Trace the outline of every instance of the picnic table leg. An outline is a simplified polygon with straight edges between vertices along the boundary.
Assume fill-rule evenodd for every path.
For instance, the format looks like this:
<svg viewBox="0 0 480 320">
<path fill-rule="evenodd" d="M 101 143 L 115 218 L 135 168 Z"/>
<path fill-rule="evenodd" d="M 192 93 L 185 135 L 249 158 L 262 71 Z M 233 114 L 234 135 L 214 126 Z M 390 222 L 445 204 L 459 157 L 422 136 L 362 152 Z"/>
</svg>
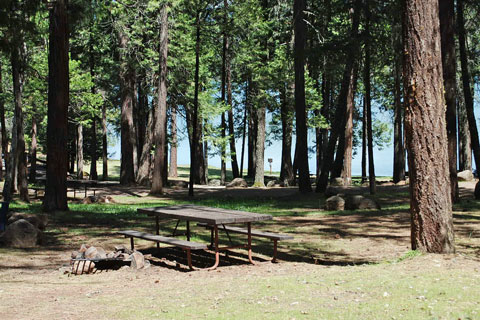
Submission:
<svg viewBox="0 0 480 320">
<path fill-rule="evenodd" d="M 159 235 L 159 217 L 157 216 L 155 216 L 156 228 L 156 235 Z M 159 248 L 160 248 L 159 242 L 158 241 L 156 245 L 158 249 Z"/>
<path fill-rule="evenodd" d="M 85 184 L 85 199 L 87 196 L 87 187 Z"/>
<path fill-rule="evenodd" d="M 187 237 L 187 241 L 190 241 L 190 224 L 188 220 L 186 222 L 186 229 Z"/>
<path fill-rule="evenodd" d="M 215 264 L 211 267 L 207 269 L 209 270 L 213 270 L 217 268 L 219 264 L 220 255 L 219 254 L 219 247 L 218 242 L 219 244 L 218 230 L 218 226 L 216 225 L 215 224 L 213 228 L 214 230 L 214 239 L 215 257 Z"/>
<path fill-rule="evenodd" d="M 277 250 L 277 241 L 276 239 L 272 241 L 274 242 L 273 249 L 273 256 L 272 263 L 276 263 L 277 261 L 276 262 Z"/>
<path fill-rule="evenodd" d="M 255 263 L 252 258 L 251 240 L 251 223 L 249 222 L 247 223 L 248 237 L 248 257 L 249 261 L 251 264 L 255 264 Z"/>
</svg>

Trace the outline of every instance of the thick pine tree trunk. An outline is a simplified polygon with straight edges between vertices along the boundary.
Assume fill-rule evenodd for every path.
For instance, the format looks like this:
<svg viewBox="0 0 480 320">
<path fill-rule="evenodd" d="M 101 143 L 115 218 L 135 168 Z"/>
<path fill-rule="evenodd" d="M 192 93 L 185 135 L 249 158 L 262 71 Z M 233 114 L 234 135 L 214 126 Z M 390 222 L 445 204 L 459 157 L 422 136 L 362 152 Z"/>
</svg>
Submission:
<svg viewBox="0 0 480 320">
<path fill-rule="evenodd" d="M 255 144 L 255 148 L 254 159 L 255 164 L 254 187 L 264 187 L 264 157 L 266 130 L 266 107 L 262 105 L 263 106 L 258 106 L 256 110 L 255 109 L 257 124 L 257 128 Z M 261 102 L 263 105 L 264 101 Z"/>
<path fill-rule="evenodd" d="M 457 0 L 457 26 L 459 43 L 461 68 L 462 80 L 465 105 L 471 139 L 471 146 L 473 150 L 474 159 L 477 170 L 480 168 L 480 146 L 478 133 L 474 111 L 474 104 L 471 86 L 471 79 L 468 64 L 466 41 L 466 35 L 464 19 L 463 6 L 464 0 Z"/>
<path fill-rule="evenodd" d="M 247 130 L 248 114 L 250 99 L 250 79 L 248 78 L 246 82 L 245 95 L 245 105 L 243 123 L 242 144 L 241 155 L 240 176 L 241 177 L 243 177 L 244 160 L 245 150 L 245 145 Z"/>
<path fill-rule="evenodd" d="M 67 119 L 69 99 L 68 33 L 67 4 L 67 0 L 57 0 L 50 11 L 49 66 L 48 111 L 47 138 L 47 177 L 45 195 L 42 208 L 46 211 L 63 210 L 68 210 L 67 201 L 67 190 L 66 185 L 68 154 L 67 149 L 68 129 L 68 123 Z"/>
<path fill-rule="evenodd" d="M 366 100 L 364 96 L 363 101 L 362 122 L 362 156 L 361 161 L 362 181 L 362 185 L 367 179 L 367 147 L 368 149 L 367 142 L 367 119 L 366 104 Z"/>
<path fill-rule="evenodd" d="M 30 162 L 29 181 L 31 182 L 35 182 L 36 180 L 36 174 L 37 152 L 37 120 L 36 118 L 37 108 L 35 103 L 33 103 L 32 111 L 32 115 L 31 142 L 30 158 Z"/>
<path fill-rule="evenodd" d="M 226 127 L 225 112 L 222 112 L 221 117 L 221 137 L 222 141 L 221 146 L 221 168 L 220 177 L 221 185 L 225 185 L 226 175 L 226 161 L 225 163 L 226 155 L 226 145 L 225 141 L 226 135 Z M 227 48 L 228 45 L 226 31 L 225 29 L 223 33 L 222 56 L 221 84 L 221 103 L 226 103 L 225 99 L 226 95 L 226 70 Z M 223 19 L 225 19 L 224 24 L 224 28 L 226 28 L 226 13 Z"/>
<path fill-rule="evenodd" d="M 442 76 L 442 66 L 439 21 L 439 13 L 438 0 L 406 0 L 404 20 L 404 76 L 404 84 L 407 95 L 407 106 L 405 110 L 405 125 L 408 151 L 411 204 L 411 232 L 412 248 L 434 253 L 449 253 L 454 252 L 454 236 L 450 190 L 448 154 L 448 144 L 445 117 L 445 105 Z"/>
<path fill-rule="evenodd" d="M 79 179 L 83 179 L 84 177 L 84 167 L 83 146 L 83 125 L 78 123 L 77 128 L 77 136 L 76 151 L 77 157 L 76 155 L 77 165 L 77 178 Z"/>
<path fill-rule="evenodd" d="M 304 20 L 304 11 L 306 8 L 305 0 L 294 0 L 294 32 L 295 36 L 294 47 L 295 88 L 296 131 L 296 144 L 298 152 L 299 186 L 299 191 L 303 193 L 312 191 L 309 174 L 308 153 L 308 137 L 306 117 L 305 92 L 305 77 L 304 73 L 306 32 L 306 24 Z"/>
<path fill-rule="evenodd" d="M 293 185 L 294 181 L 294 177 L 292 159 L 291 155 L 292 149 L 292 140 L 294 109 L 290 102 L 292 100 L 287 97 L 287 91 L 286 85 L 283 85 L 280 92 L 281 108 L 282 137 L 282 156 L 280 177 L 280 181 L 284 183 L 289 186 Z"/>
<path fill-rule="evenodd" d="M 328 178 L 333 162 L 337 141 L 341 133 L 345 128 L 343 125 L 345 116 L 347 101 L 347 97 L 349 89 L 351 75 L 353 71 L 354 64 L 358 54 L 359 46 L 358 32 L 360 19 L 360 13 L 362 1 L 360 0 L 356 0 L 354 5 L 352 21 L 351 38 L 350 50 L 348 52 L 340 92 L 338 98 L 338 104 L 336 109 L 330 136 L 322 165 L 321 175 L 317 179 L 317 183 L 316 192 L 325 192 L 328 184 Z"/>
<path fill-rule="evenodd" d="M 169 176 L 172 177 L 178 177 L 177 160 L 177 145 L 178 141 L 177 134 L 177 107 L 172 105 L 171 110 L 171 140 L 170 157 Z"/>
<path fill-rule="evenodd" d="M 256 150 L 255 146 L 256 146 L 255 142 L 257 138 L 258 127 L 257 126 L 258 122 L 257 121 L 257 117 L 253 103 L 250 103 L 248 107 L 249 118 L 248 119 L 248 148 L 247 171 L 247 177 L 255 177 L 255 156 Z M 256 88 L 250 88 L 250 93 L 257 93 Z M 249 88 L 252 84 L 252 82 L 249 82 Z"/>
<path fill-rule="evenodd" d="M 120 68 L 121 96 L 121 156 L 120 179 L 120 184 L 125 185 L 131 185 L 135 183 L 134 154 L 134 150 L 136 138 L 134 133 L 133 116 L 134 92 L 134 83 L 135 79 L 134 72 L 128 62 L 125 51 L 127 47 L 128 40 L 126 34 L 121 30 L 119 30 L 119 39 L 121 52 L 120 57 L 121 64 Z"/>
<path fill-rule="evenodd" d="M 457 175 L 457 133 L 456 94 L 456 65 L 455 42 L 455 24 L 454 11 L 455 9 L 454 0 L 439 0 L 439 13 L 441 38 L 442 56 L 443 76 L 445 88 L 445 100 L 447 108 L 446 114 L 448 145 L 450 179 L 452 203 L 458 202 L 459 198 L 459 193 Z"/>
<path fill-rule="evenodd" d="M 4 159 L 6 164 L 7 160 L 7 150 L 4 143 L 3 142 L 5 138 L 4 139 L 4 134 L 6 134 L 6 131 L 4 127 L 5 125 L 5 109 L 3 95 L 2 69 L 1 59 L 0 61 L 0 128 L 1 126 L 0 136 L 0 180 L 3 180 L 4 176 L 3 158 Z"/>
<path fill-rule="evenodd" d="M 160 33 L 160 48 L 159 52 L 160 58 L 160 62 L 158 94 L 158 101 L 153 113 L 154 115 L 154 143 L 155 147 L 154 166 L 152 185 L 150 192 L 152 194 L 162 194 L 164 185 L 165 171 L 166 173 L 165 163 L 166 153 L 165 155 L 167 124 L 167 88 L 166 84 L 167 80 L 167 68 L 168 46 L 168 20 L 167 5 L 164 5 L 161 10 L 160 17 L 161 26 Z"/>
<path fill-rule="evenodd" d="M 90 178 L 90 180 L 98 180 L 97 163 L 97 134 L 96 121 L 96 117 L 94 116 L 92 120 L 91 137 L 90 157 L 91 157 Z"/>
</svg>

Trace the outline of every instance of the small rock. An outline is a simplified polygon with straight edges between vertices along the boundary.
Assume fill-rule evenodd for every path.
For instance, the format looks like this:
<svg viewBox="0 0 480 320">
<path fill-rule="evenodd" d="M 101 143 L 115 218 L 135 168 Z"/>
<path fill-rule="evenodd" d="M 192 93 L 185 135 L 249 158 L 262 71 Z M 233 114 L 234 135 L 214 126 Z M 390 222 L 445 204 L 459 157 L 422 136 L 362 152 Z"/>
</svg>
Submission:
<svg viewBox="0 0 480 320">
<path fill-rule="evenodd" d="M 379 206 L 373 199 L 367 198 L 361 195 L 348 195 L 350 196 L 346 197 L 346 201 L 345 208 L 348 210 L 356 210 L 375 209 L 379 209 L 380 207 Z"/>
<path fill-rule="evenodd" d="M 134 253 L 130 255 L 131 263 L 130 267 L 133 269 L 137 269 L 135 270 L 142 269 L 145 265 L 145 260 L 143 254 L 137 251 L 134 252 Z"/>
<path fill-rule="evenodd" d="M 280 184 L 276 182 L 278 181 L 272 180 L 271 180 L 269 181 L 268 182 L 266 186 L 268 188 L 270 188 L 275 187 L 273 186 Z"/>
<path fill-rule="evenodd" d="M 330 183 L 333 186 L 344 186 L 344 179 L 342 178 L 336 177 L 338 178 L 333 178 Z"/>
<path fill-rule="evenodd" d="M 126 251 L 126 247 L 123 245 L 115 245 L 114 248 L 114 250 L 120 252 L 124 252 Z"/>
<path fill-rule="evenodd" d="M 98 252 L 97 248 L 93 246 L 92 246 L 86 250 L 84 254 L 86 260 L 87 259 L 93 259 L 97 256 Z"/>
<path fill-rule="evenodd" d="M 474 179 L 474 175 L 473 175 L 472 171 L 468 170 L 463 170 L 465 171 L 458 172 L 457 175 L 458 181 L 472 181 Z"/>
<path fill-rule="evenodd" d="M 107 255 L 105 251 L 102 247 L 98 247 L 96 248 L 97 250 L 97 254 L 95 255 L 95 259 L 106 259 L 107 257 Z"/>
<path fill-rule="evenodd" d="M 171 187 L 178 189 L 183 189 L 188 188 L 188 182 L 181 180 L 169 180 L 168 182 Z"/>
<path fill-rule="evenodd" d="M 218 179 L 213 179 L 209 181 L 208 184 L 210 186 L 220 186 L 222 185 L 220 180 Z"/>
<path fill-rule="evenodd" d="M 404 180 L 402 180 L 398 182 L 394 185 L 399 186 L 404 186 L 408 183 Z"/>
<path fill-rule="evenodd" d="M 84 244 L 83 243 L 78 251 L 81 253 L 83 253 L 88 249 L 87 245 Z"/>
<path fill-rule="evenodd" d="M 333 196 L 329 198 L 326 201 L 325 207 L 327 211 L 343 211 L 345 208 L 345 200 L 341 197 L 337 196 Z"/>
<path fill-rule="evenodd" d="M 242 178 L 236 178 L 231 181 L 231 182 L 226 185 L 227 188 L 238 187 L 247 188 L 248 186 L 247 182 Z"/>
</svg>

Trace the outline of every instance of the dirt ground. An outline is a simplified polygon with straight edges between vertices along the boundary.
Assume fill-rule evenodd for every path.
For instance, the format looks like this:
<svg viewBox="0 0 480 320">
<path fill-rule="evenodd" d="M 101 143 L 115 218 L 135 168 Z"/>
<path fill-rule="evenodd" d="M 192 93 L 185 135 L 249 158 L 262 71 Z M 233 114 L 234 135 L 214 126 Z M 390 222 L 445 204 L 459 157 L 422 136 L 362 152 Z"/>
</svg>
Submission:
<svg viewBox="0 0 480 320">
<path fill-rule="evenodd" d="M 453 255 L 427 255 L 409 258 L 410 247 L 409 214 L 407 208 L 393 209 L 392 204 L 406 205 L 408 192 L 407 187 L 380 186 L 378 200 L 383 210 L 348 214 L 324 215 L 321 208 L 297 208 L 288 215 L 279 215 L 264 229 L 292 233 L 296 239 L 279 243 L 279 264 L 270 263 L 271 243 L 258 240 L 259 248 L 253 257 L 259 262 L 253 266 L 247 263 L 245 253 L 241 251 L 222 258 L 222 263 L 217 270 L 188 272 L 185 266 L 185 260 L 182 251 L 165 248 L 155 251 L 150 243 L 139 241 L 139 247 L 145 254 L 151 254 L 151 267 L 145 270 L 133 271 L 125 267 L 119 270 L 99 272 L 93 275 L 71 276 L 62 273 L 69 262 L 71 252 L 77 249 L 81 243 L 89 243 L 110 250 L 117 244 L 128 244 L 126 239 L 115 236 L 108 228 L 91 239 L 83 233 L 68 234 L 69 241 L 60 245 L 48 245 L 28 250 L 0 249 L 0 319 L 76 319 L 95 318 L 104 319 L 123 318 L 128 319 L 169 318 L 240 318 L 234 314 L 214 312 L 211 302 L 218 298 L 212 293 L 205 293 L 209 307 L 200 313 L 193 313 L 198 306 L 190 306 L 180 298 L 199 299 L 193 287 L 221 288 L 222 293 L 235 291 L 235 286 L 242 286 L 241 278 L 250 283 L 283 279 L 288 283 L 291 279 L 308 276 L 332 279 L 333 287 L 338 286 L 334 281 L 367 277 L 386 276 L 401 282 L 403 278 L 421 276 L 425 270 L 434 270 L 435 277 L 448 279 L 451 274 L 469 274 L 473 283 L 479 283 L 480 241 L 480 212 L 474 208 L 476 202 L 473 198 L 474 183 L 461 183 L 462 206 L 455 207 L 454 214 L 457 253 Z M 269 199 L 287 201 L 303 197 L 311 203 L 319 197 L 316 193 L 301 197 L 294 188 L 258 189 L 197 188 L 197 198 L 218 198 Z M 113 196 L 117 203 L 139 203 L 160 200 L 148 196 L 148 190 L 141 188 L 124 188 L 117 186 L 107 186 L 96 193 Z M 167 190 L 163 199 L 184 199 L 187 190 Z M 296 310 L 306 318 L 316 318 L 314 309 Z M 341 300 L 351 295 L 349 287 L 336 293 Z M 212 257 L 208 255 L 193 257 L 202 263 L 209 263 Z M 278 317 L 273 313 L 258 318 L 295 318 L 286 314 Z M 294 300 L 285 307 L 294 314 L 296 305 Z M 384 290 L 384 282 L 374 290 Z M 351 192 L 362 193 L 362 188 L 356 188 Z M 341 318 L 356 318 L 354 313 Z M 480 311 L 478 304 L 470 310 Z M 372 318 L 383 318 L 375 313 Z M 234 304 L 230 308 L 242 309 Z M 311 213 L 304 215 L 302 209 Z"/>
</svg>

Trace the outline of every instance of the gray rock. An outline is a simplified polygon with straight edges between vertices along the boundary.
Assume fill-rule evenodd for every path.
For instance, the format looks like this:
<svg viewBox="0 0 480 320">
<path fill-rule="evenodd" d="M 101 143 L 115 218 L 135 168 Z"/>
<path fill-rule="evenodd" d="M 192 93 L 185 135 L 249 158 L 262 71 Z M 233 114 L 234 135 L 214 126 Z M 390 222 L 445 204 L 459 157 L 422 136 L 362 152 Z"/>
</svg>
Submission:
<svg viewBox="0 0 480 320">
<path fill-rule="evenodd" d="M 11 213 L 10 213 L 7 221 L 7 225 L 11 224 L 21 219 L 25 219 L 37 228 L 44 231 L 48 223 L 48 218 L 46 215 L 40 214 L 35 214 L 23 213 L 13 212 Z"/>
<path fill-rule="evenodd" d="M 106 259 L 107 257 L 107 255 L 105 251 L 102 247 L 98 247 L 96 248 L 97 250 L 97 254 L 95 255 L 95 259 Z"/>
<path fill-rule="evenodd" d="M 330 185 L 335 186 L 344 186 L 344 179 L 342 178 L 336 177 L 338 178 L 333 178 L 331 181 Z"/>
<path fill-rule="evenodd" d="M 221 181 L 218 179 L 213 179 L 209 181 L 208 184 L 210 186 L 221 186 Z"/>
<path fill-rule="evenodd" d="M 403 186 L 407 185 L 407 182 L 404 180 L 402 180 L 398 182 L 394 185 L 399 186 Z"/>
<path fill-rule="evenodd" d="M 188 188 L 188 183 L 187 181 L 179 180 L 169 180 L 168 182 L 170 186 L 174 188 L 181 189 Z"/>
<path fill-rule="evenodd" d="M 98 251 L 96 247 L 92 246 L 91 245 L 84 253 L 85 259 L 93 259 L 97 257 Z"/>
<path fill-rule="evenodd" d="M 277 186 L 279 186 L 279 182 L 275 180 L 271 180 L 267 183 L 266 187 L 271 188 Z"/>
<path fill-rule="evenodd" d="M 235 187 L 240 187 L 247 188 L 248 186 L 247 182 L 242 178 L 236 178 L 231 181 L 231 182 L 226 185 L 226 187 L 230 188 Z"/>
<path fill-rule="evenodd" d="M 142 269 L 145 265 L 145 260 L 143 254 L 137 251 L 136 251 L 132 254 L 131 254 L 129 258 L 131 259 L 131 265 L 130 265 L 132 269 Z"/>
<path fill-rule="evenodd" d="M 348 210 L 356 210 L 375 209 L 379 209 L 380 207 L 379 206 L 373 199 L 367 198 L 361 195 L 351 195 L 347 197 L 346 198 L 346 203 L 345 208 Z"/>
<path fill-rule="evenodd" d="M 473 171 L 467 170 L 459 172 L 457 174 L 458 181 L 472 181 L 474 178 L 474 176 L 472 172 Z"/>
<path fill-rule="evenodd" d="M 329 197 L 326 201 L 325 207 L 327 211 L 343 211 L 345 208 L 345 201 L 342 197 L 336 196 L 331 196 L 333 197 Z"/>
<path fill-rule="evenodd" d="M 6 230 L 0 235 L 0 242 L 10 247 L 23 248 L 29 248 L 34 247 L 41 242 L 42 236 L 42 232 L 28 221 L 24 219 L 21 219 L 14 222 L 7 226 Z"/>
</svg>

